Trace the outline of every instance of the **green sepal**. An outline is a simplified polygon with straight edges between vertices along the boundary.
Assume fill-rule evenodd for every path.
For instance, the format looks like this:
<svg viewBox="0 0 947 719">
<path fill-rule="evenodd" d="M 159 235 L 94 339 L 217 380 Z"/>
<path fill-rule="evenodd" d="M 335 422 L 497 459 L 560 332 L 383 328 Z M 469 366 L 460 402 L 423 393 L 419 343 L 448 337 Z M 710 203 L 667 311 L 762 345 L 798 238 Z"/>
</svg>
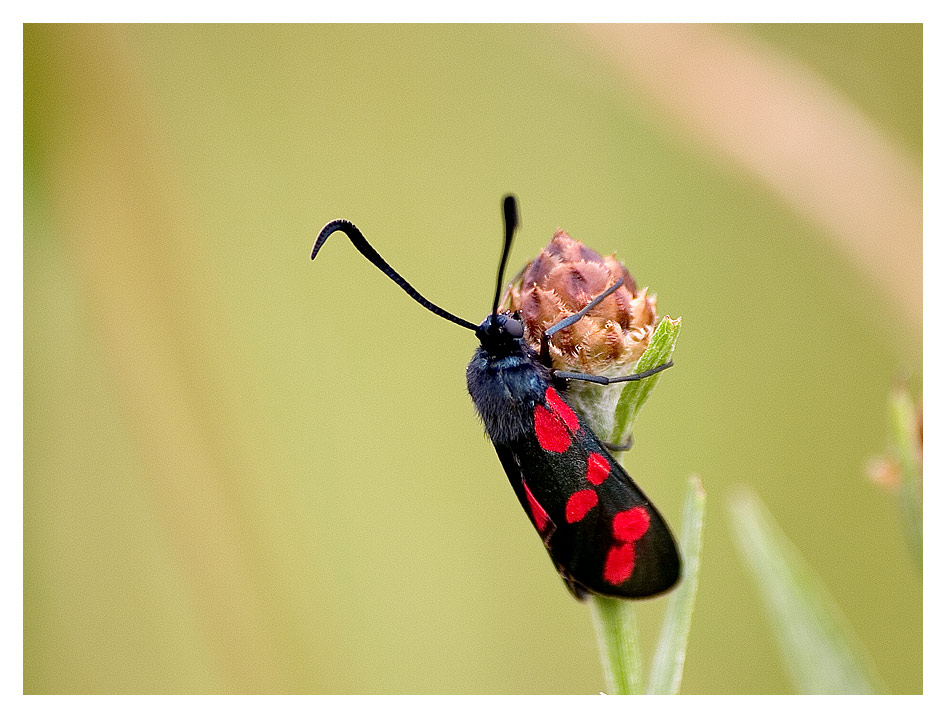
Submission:
<svg viewBox="0 0 947 719">
<path fill-rule="evenodd" d="M 642 380 L 624 383 L 615 408 L 611 434 L 608 440 L 613 444 L 621 444 L 629 438 L 640 411 L 662 376 L 663 371 Z M 682 326 L 681 318 L 673 320 L 665 316 L 654 332 L 647 349 L 635 365 L 633 373 L 637 374 L 659 366 L 670 361 Z"/>
</svg>

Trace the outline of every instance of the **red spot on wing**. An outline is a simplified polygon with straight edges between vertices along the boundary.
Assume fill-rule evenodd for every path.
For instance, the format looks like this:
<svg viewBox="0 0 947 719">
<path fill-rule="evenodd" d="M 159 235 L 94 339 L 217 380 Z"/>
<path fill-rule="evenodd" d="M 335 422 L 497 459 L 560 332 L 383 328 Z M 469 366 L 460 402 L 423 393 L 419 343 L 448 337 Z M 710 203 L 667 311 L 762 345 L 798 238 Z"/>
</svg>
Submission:
<svg viewBox="0 0 947 719">
<path fill-rule="evenodd" d="M 549 515 L 538 502 L 528 487 L 525 483 L 523 485 L 533 519 L 538 531 L 543 532 L 549 522 Z"/>
<path fill-rule="evenodd" d="M 566 504 L 565 512 L 566 522 L 571 523 L 577 522 L 585 517 L 589 510 L 598 504 L 598 497 L 594 489 L 585 489 L 576 492 L 569 497 Z"/>
<path fill-rule="evenodd" d="M 575 432 L 579 427 L 579 421 L 573 410 L 566 404 L 558 394 L 553 387 L 548 387 L 545 394 L 546 402 L 561 419 L 571 431 Z"/>
<path fill-rule="evenodd" d="M 603 578 L 608 582 L 614 585 L 619 585 L 631 578 L 635 564 L 635 542 L 646 533 L 650 525 L 650 515 L 644 506 L 639 506 L 617 513 L 612 520 L 612 533 L 619 543 L 611 547 L 606 557 L 603 572 Z"/>
<path fill-rule="evenodd" d="M 607 478 L 610 473 L 611 469 L 609 462 L 603 455 L 594 452 L 589 455 L 588 459 L 587 474 L 586 479 L 595 486 L 599 485 Z"/>
<path fill-rule="evenodd" d="M 644 535 L 650 524 L 650 516 L 644 507 L 641 506 L 617 513 L 613 519 L 613 534 L 616 539 L 622 542 L 634 542 Z"/>
<path fill-rule="evenodd" d="M 536 404 L 534 412 L 534 427 L 539 444 L 544 450 L 557 453 L 562 453 L 570 446 L 571 440 L 568 432 L 560 417 L 549 410 L 544 405 Z"/>
<path fill-rule="evenodd" d="M 606 557 L 603 573 L 603 579 L 613 585 L 620 585 L 631 577 L 634 569 L 635 555 L 635 548 L 634 543 L 624 543 L 612 547 Z"/>
</svg>

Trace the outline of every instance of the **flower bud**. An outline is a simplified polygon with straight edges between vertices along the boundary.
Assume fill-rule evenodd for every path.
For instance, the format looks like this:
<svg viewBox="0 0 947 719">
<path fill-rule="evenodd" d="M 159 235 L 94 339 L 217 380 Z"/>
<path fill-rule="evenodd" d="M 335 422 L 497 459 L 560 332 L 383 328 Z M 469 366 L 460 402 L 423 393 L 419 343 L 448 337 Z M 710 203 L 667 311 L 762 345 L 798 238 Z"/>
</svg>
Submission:
<svg viewBox="0 0 947 719">
<path fill-rule="evenodd" d="M 539 352 L 542 333 L 557 322 L 576 313 L 621 278 L 625 283 L 576 323 L 554 334 L 550 339 L 550 355 L 553 369 L 611 376 L 626 375 L 647 348 L 656 327 L 656 297 L 647 295 L 647 288 L 638 290 L 633 278 L 613 254 L 603 258 L 559 228 L 546 248 L 515 277 L 508 288 L 502 303 L 503 309 L 519 312 L 524 321 L 525 339 Z"/>
</svg>

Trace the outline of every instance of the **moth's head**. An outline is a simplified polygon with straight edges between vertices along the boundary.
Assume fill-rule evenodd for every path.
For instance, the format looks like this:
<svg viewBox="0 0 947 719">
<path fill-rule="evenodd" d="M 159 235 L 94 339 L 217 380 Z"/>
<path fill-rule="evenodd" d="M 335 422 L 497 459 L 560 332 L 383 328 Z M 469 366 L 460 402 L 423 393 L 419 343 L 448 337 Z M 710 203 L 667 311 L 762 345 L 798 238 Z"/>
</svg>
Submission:
<svg viewBox="0 0 947 719">
<path fill-rule="evenodd" d="M 500 312 L 496 314 L 490 313 L 477 328 L 476 335 L 484 349 L 493 352 L 517 345 L 522 339 L 524 335 L 524 326 L 518 314 L 519 313 Z"/>
</svg>

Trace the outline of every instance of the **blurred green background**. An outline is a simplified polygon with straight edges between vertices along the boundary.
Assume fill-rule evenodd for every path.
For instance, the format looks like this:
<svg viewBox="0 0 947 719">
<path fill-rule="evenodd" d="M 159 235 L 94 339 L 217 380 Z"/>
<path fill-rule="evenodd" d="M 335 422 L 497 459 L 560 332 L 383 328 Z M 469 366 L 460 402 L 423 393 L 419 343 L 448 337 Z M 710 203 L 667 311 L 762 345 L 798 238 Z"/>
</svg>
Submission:
<svg viewBox="0 0 947 719">
<path fill-rule="evenodd" d="M 735 160 L 660 97 L 665 78 L 629 73 L 609 50 L 621 45 L 597 29 L 551 26 L 26 26 L 24 34 L 24 692 L 595 693 L 603 686 L 588 609 L 569 597 L 517 502 L 467 397 L 463 375 L 475 338 L 421 310 L 338 237 L 313 264 L 308 256 L 317 229 L 337 216 L 353 219 L 386 258 L 430 299 L 475 322 L 487 313 L 501 236 L 499 197 L 516 191 L 523 218 L 510 266 L 517 269 L 544 245 L 558 226 L 603 253 L 617 250 L 640 283 L 657 291 L 659 312 L 685 318 L 675 362 L 643 414 L 625 465 L 677 527 L 686 476 L 699 472 L 709 495 L 701 582 L 682 691 L 690 693 L 765 693 L 791 690 L 752 581 L 733 548 L 726 507 L 732 487 L 751 485 L 827 584 L 893 692 L 920 692 L 922 658 L 922 581 L 906 550 L 895 501 L 864 478 L 864 460 L 885 447 L 887 394 L 894 380 L 909 375 L 917 392 L 921 367 L 920 264 L 890 288 L 835 231 L 768 178 Z M 921 26 L 778 25 L 698 27 L 707 36 L 777 62 L 848 106 L 909 168 L 908 198 L 921 185 Z M 908 230 L 868 249 L 883 258 L 920 257 L 920 235 Z M 650 655 L 667 599 L 639 602 L 643 644 Z M 851 188 L 842 176 L 823 197 L 847 198 Z"/>
</svg>

